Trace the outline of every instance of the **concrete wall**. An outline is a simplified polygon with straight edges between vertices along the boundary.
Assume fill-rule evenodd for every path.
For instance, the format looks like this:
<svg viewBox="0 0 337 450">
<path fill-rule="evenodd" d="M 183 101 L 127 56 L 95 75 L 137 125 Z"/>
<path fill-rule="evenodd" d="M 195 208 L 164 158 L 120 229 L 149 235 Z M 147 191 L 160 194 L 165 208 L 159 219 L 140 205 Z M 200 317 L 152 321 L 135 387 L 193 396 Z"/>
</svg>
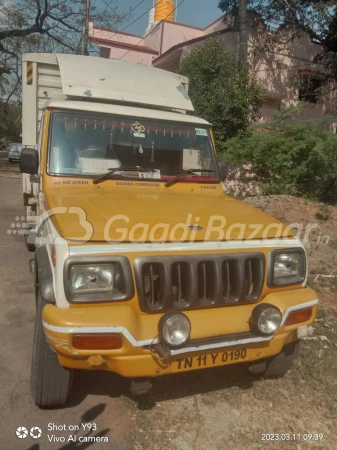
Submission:
<svg viewBox="0 0 337 450">
<path fill-rule="evenodd" d="M 289 87 L 292 77 L 297 77 L 300 70 L 308 70 L 320 73 L 324 72 L 324 67 L 313 63 L 314 57 L 322 50 L 319 46 L 311 42 L 308 36 L 288 42 L 286 44 L 273 47 L 267 52 L 254 57 L 253 52 L 257 45 L 257 42 L 261 42 L 261 37 L 251 34 L 249 46 L 250 50 L 250 62 L 254 72 L 255 72 L 260 80 L 273 97 L 282 98 L 286 100 L 294 98 L 294 91 Z"/>
<path fill-rule="evenodd" d="M 273 118 L 272 110 L 280 108 L 284 109 L 291 106 L 300 105 L 302 110 L 294 116 L 299 120 L 308 120 L 319 119 L 329 112 L 331 105 L 336 100 L 337 96 L 333 90 L 327 88 L 326 92 L 322 92 L 316 103 L 300 102 L 298 88 L 294 82 L 306 73 L 311 76 L 319 76 L 325 72 L 324 66 L 313 63 L 315 57 L 321 50 L 320 46 L 312 42 L 308 35 L 301 38 L 284 44 L 275 46 L 268 52 L 255 57 L 251 56 L 251 65 L 258 79 L 268 92 L 268 96 L 265 107 L 261 111 L 262 115 L 261 122 L 268 122 Z M 254 48 L 255 41 L 258 37 L 251 34 L 250 49 Z"/>
<path fill-rule="evenodd" d="M 202 29 L 188 27 L 181 24 L 176 23 L 172 22 L 164 22 L 164 27 L 163 40 L 161 54 L 165 53 L 167 51 L 171 48 L 177 45 L 199 37 L 203 37 L 203 33 Z"/>
<path fill-rule="evenodd" d="M 239 43 L 238 35 L 236 32 L 228 31 L 228 32 L 219 36 L 219 39 L 223 42 L 224 48 L 225 46 L 227 50 L 232 51 L 237 51 Z M 199 45 L 205 41 L 201 41 L 201 42 L 192 43 L 192 44 L 184 46 L 182 53 L 181 60 L 187 56 L 193 48 L 197 47 Z M 175 70 L 179 67 L 177 66 Z"/>
<path fill-rule="evenodd" d="M 116 32 L 112 30 L 103 29 L 95 27 L 91 20 L 89 23 L 89 36 L 93 38 L 97 38 L 106 40 L 117 41 L 123 43 L 136 45 L 142 37 L 140 36 L 130 34 L 121 32 Z"/>
<path fill-rule="evenodd" d="M 135 50 L 126 48 L 112 47 L 104 43 L 98 44 L 100 48 L 100 56 L 105 58 L 116 59 L 122 58 L 125 61 L 152 66 L 153 59 L 156 55 L 143 52 L 140 50 Z M 116 41 L 122 44 L 134 45 L 138 45 L 142 38 L 141 36 L 118 32 L 94 27 L 92 20 L 89 23 L 89 36 L 94 39 L 102 39 L 106 41 Z M 144 42 L 141 42 L 140 46 L 144 46 Z"/>
<path fill-rule="evenodd" d="M 211 24 L 203 30 L 203 34 L 205 35 L 216 32 L 220 31 L 229 27 L 229 23 L 225 23 L 222 16 L 219 19 Z"/>
<path fill-rule="evenodd" d="M 147 53 L 142 53 L 138 51 L 132 50 L 129 52 L 130 51 L 126 49 L 122 49 L 115 47 L 114 48 L 110 48 L 110 59 L 117 59 L 122 58 L 123 61 L 132 62 L 137 64 L 141 64 L 149 66 L 152 66 L 152 62 L 155 55 L 154 55 Z M 128 52 L 127 56 L 123 56 Z"/>
<path fill-rule="evenodd" d="M 158 24 L 144 40 L 141 44 L 152 49 L 159 52 L 160 54 L 162 36 L 163 24 L 163 22 L 162 22 Z"/>
<path fill-rule="evenodd" d="M 320 119 L 324 117 L 325 112 L 325 108 L 324 104 L 313 104 L 300 102 L 301 106 L 300 112 L 296 113 L 292 119 L 299 120 L 311 120 Z M 278 109 L 278 103 L 267 100 L 264 107 L 260 110 L 261 118 L 257 121 L 260 123 L 267 123 L 273 121 L 273 110 Z M 284 109 L 287 105 L 283 104 L 281 109 Z M 299 104 L 299 102 L 296 103 Z"/>
<path fill-rule="evenodd" d="M 205 42 L 203 41 L 204 40 L 192 43 L 187 43 L 182 47 L 172 50 L 167 57 L 163 56 L 158 58 L 157 61 L 155 57 L 153 64 L 155 67 L 174 72 L 178 69 L 180 63 L 190 52 L 194 48 Z M 226 48 L 231 51 L 237 51 L 239 43 L 238 36 L 237 32 L 228 31 L 228 32 L 219 36 L 223 43 Z"/>
</svg>

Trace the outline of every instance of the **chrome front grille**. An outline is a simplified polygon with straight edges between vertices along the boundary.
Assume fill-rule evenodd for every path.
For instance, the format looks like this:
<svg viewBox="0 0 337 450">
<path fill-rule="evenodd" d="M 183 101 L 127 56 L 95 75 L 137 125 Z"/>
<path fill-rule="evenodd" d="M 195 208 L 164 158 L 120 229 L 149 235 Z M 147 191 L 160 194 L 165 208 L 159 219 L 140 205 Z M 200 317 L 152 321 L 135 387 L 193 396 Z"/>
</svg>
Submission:
<svg viewBox="0 0 337 450">
<path fill-rule="evenodd" d="M 263 287 L 265 270 L 265 256 L 261 253 L 241 253 L 237 254 L 177 256 L 140 257 L 135 260 L 134 266 L 139 300 L 141 309 L 147 312 L 164 311 L 172 309 L 194 309 L 257 301 L 260 296 Z"/>
</svg>

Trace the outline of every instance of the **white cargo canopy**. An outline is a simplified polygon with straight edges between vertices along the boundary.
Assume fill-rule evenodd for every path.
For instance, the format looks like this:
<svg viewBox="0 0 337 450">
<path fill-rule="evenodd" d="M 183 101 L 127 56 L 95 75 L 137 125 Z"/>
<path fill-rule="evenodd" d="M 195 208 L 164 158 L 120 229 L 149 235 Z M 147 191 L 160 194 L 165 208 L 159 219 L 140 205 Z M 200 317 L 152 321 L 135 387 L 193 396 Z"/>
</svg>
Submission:
<svg viewBox="0 0 337 450">
<path fill-rule="evenodd" d="M 49 100 L 44 106 L 55 109 L 68 110 L 109 114 L 112 114 L 118 116 L 133 117 L 145 119 L 152 119 L 172 122 L 176 122 L 180 124 L 187 124 L 196 126 L 209 127 L 210 123 L 203 119 L 190 115 L 169 111 L 164 111 L 147 108 L 112 104 L 104 104 L 97 102 L 85 102 L 77 100 Z"/>
<path fill-rule="evenodd" d="M 109 100 L 121 102 L 134 103 L 165 108 L 171 108 L 189 111 L 194 111 L 191 101 L 178 76 L 170 72 L 142 65 L 125 62 L 117 60 L 85 56 L 76 56 L 64 54 L 56 54 L 61 74 L 62 90 L 66 96 Z"/>
</svg>

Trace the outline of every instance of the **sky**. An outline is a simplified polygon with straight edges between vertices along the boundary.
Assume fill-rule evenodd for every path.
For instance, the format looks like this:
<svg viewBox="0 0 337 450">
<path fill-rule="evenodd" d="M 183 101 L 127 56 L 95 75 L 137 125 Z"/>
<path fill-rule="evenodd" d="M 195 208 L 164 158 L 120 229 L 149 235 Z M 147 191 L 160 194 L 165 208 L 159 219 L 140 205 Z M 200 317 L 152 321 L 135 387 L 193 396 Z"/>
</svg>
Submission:
<svg viewBox="0 0 337 450">
<path fill-rule="evenodd" d="M 198 27 L 204 27 L 212 22 L 222 15 L 221 11 L 218 7 L 218 0 L 185 0 L 178 9 L 177 21 L 186 24 Z M 148 13 L 144 17 L 138 20 L 132 25 L 123 31 L 134 34 L 143 35 L 147 26 L 148 20 Z M 130 23 L 139 17 L 151 8 L 154 0 L 146 0 L 132 13 L 133 17 L 130 21 L 126 22 L 123 28 L 127 26 L 128 22 Z M 119 3 L 123 9 L 129 7 L 134 8 L 142 0 L 119 0 Z M 93 0 L 97 5 L 101 4 L 103 8 L 107 1 L 108 0 Z M 177 0 L 178 4 L 183 0 Z"/>
</svg>

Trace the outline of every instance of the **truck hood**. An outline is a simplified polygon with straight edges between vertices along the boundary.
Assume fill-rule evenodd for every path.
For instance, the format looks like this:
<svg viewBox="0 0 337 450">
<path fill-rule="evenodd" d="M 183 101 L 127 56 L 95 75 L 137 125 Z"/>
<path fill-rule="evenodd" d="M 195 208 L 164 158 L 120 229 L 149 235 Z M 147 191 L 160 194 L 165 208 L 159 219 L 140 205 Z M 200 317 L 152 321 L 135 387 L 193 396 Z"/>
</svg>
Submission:
<svg viewBox="0 0 337 450">
<path fill-rule="evenodd" d="M 270 216 L 246 204 L 224 195 L 209 195 L 191 191 L 187 193 L 166 189 L 159 189 L 155 192 L 147 192 L 121 188 L 113 191 L 102 190 L 93 192 L 70 192 L 53 189 L 45 198 L 45 208 L 53 211 L 52 220 L 59 234 L 65 239 L 74 241 L 147 242 L 200 241 L 256 239 L 293 236 L 291 232 L 282 223 Z"/>
</svg>

